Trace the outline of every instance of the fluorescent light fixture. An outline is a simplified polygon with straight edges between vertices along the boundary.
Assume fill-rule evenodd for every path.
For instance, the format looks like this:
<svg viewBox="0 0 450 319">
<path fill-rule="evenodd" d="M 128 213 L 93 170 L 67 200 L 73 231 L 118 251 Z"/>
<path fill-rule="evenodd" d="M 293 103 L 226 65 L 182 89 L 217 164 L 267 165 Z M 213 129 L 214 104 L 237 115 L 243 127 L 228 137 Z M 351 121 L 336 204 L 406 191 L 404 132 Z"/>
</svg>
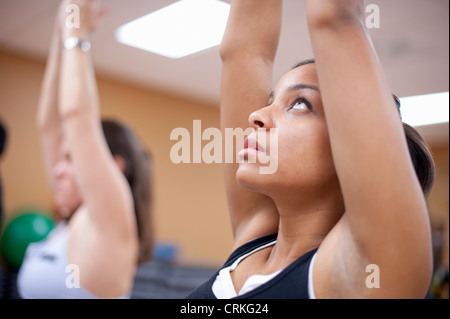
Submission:
<svg viewBox="0 0 450 319">
<path fill-rule="evenodd" d="M 401 105 L 402 121 L 412 126 L 422 126 L 449 122 L 449 92 L 445 92 L 443 93 L 438 93 L 425 95 L 400 98 Z"/>
<path fill-rule="evenodd" d="M 222 1 L 216 0 L 181 0 L 128 23 L 120 27 L 116 31 L 116 39 L 120 43 L 148 51 L 171 58 L 179 58 L 216 46 L 220 44 L 224 33 L 230 9 L 230 5 Z"/>
</svg>

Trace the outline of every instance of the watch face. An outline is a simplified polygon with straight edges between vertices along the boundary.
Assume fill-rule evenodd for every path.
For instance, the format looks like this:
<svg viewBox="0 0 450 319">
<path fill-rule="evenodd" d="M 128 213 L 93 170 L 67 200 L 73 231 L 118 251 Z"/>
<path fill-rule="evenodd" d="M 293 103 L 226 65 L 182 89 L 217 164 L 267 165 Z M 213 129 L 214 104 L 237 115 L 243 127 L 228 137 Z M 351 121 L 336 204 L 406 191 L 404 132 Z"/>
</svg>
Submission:
<svg viewBox="0 0 450 319">
<path fill-rule="evenodd" d="M 80 47 L 82 51 L 86 52 L 90 50 L 91 45 L 89 41 L 82 41 L 79 39 L 75 37 L 68 37 L 64 42 L 64 48 L 69 50 L 77 47 L 78 46 Z"/>
<path fill-rule="evenodd" d="M 80 46 L 83 51 L 86 52 L 90 49 L 90 45 L 91 46 L 89 42 L 85 41 L 81 43 L 81 46 Z"/>
<path fill-rule="evenodd" d="M 70 37 L 66 39 L 65 44 L 65 48 L 67 49 L 71 49 L 76 47 L 78 42 L 77 38 L 71 37 Z"/>
</svg>

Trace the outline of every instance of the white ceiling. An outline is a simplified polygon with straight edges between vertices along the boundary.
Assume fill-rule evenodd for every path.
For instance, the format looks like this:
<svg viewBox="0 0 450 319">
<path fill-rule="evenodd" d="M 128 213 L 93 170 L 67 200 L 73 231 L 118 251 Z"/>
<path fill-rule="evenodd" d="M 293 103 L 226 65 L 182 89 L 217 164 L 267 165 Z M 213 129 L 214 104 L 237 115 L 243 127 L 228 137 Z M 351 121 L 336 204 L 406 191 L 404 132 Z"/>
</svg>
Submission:
<svg viewBox="0 0 450 319">
<path fill-rule="evenodd" d="M 366 4 L 373 3 L 379 5 L 381 12 L 381 28 L 370 31 L 393 92 L 401 97 L 422 94 L 449 91 L 449 0 L 366 0 Z M 92 38 L 94 63 L 98 73 L 147 87 L 208 102 L 218 105 L 219 98 L 220 62 L 218 46 L 180 59 L 171 59 L 146 52 L 117 43 L 114 37 L 116 28 L 127 22 L 175 2 L 175 0 L 104 0 L 103 4 L 108 10 L 108 14 Z M 39 59 L 45 59 L 49 46 L 53 23 L 60 0 L 0 0 L 0 49 Z M 297 61 L 312 57 L 304 14 L 305 0 L 284 0 L 284 16 L 282 32 L 275 68 L 275 81 Z"/>
</svg>

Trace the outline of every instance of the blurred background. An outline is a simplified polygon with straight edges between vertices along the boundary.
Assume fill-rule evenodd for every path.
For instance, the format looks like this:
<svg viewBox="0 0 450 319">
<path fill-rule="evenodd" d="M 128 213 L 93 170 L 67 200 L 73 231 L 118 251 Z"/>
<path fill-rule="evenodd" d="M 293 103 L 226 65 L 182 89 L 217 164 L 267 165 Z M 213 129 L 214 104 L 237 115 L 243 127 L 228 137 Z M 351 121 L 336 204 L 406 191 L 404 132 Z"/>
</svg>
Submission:
<svg viewBox="0 0 450 319">
<path fill-rule="evenodd" d="M 109 11 L 99 29 L 92 38 L 92 54 L 97 74 L 102 116 L 119 119 L 132 126 L 154 156 L 154 189 L 153 222 L 158 254 L 183 271 L 171 275 L 195 279 L 186 283 L 185 291 L 207 278 L 213 269 L 221 265 L 229 255 L 233 240 L 228 214 L 220 164 L 174 164 L 170 159 L 170 149 L 176 142 L 169 139 L 172 129 L 183 127 L 192 132 L 193 120 L 201 120 L 202 128 L 219 127 L 219 96 L 221 63 L 217 46 L 176 59 L 149 52 L 119 43 L 115 37 L 118 27 L 142 16 L 177 2 L 173 0 L 104 0 L 104 5 Z M 35 122 L 37 106 L 58 0 L 0 0 L 0 119 L 8 129 L 8 143 L 0 162 L 0 172 L 3 184 L 3 211 L 4 217 L 21 207 L 31 205 L 54 211 L 54 206 L 50 190 L 46 182 Z M 377 4 L 380 10 L 380 27 L 369 30 L 393 92 L 401 98 L 449 91 L 449 0 L 369 0 L 365 3 Z M 448 298 L 448 286 L 441 291 L 441 282 L 448 281 L 449 177 L 448 99 L 447 95 L 447 112 L 440 123 L 417 126 L 431 148 L 437 167 L 437 178 L 428 202 L 433 233 L 436 280 L 431 296 Z M 274 82 L 298 61 L 312 57 L 304 14 L 305 0 L 285 0 L 282 34 L 275 67 Z M 155 273 L 142 271 L 141 276 L 152 277 Z M 156 295 L 143 294 L 136 297 L 151 297 Z M 428 106 L 423 104 L 423 112 L 427 112 Z M 166 290 L 171 284 L 164 282 Z"/>
</svg>

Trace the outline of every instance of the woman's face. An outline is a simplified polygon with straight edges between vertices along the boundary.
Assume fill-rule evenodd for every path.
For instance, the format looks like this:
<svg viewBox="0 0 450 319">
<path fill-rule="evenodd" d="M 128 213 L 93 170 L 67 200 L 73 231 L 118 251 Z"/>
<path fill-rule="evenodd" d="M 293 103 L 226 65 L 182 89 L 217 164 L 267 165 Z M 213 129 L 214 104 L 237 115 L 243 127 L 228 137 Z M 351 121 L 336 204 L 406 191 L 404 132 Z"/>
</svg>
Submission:
<svg viewBox="0 0 450 319">
<path fill-rule="evenodd" d="M 73 165 L 70 154 L 68 145 L 64 143 L 61 149 L 60 159 L 53 169 L 54 189 L 54 196 L 61 218 L 69 218 L 81 204 L 81 198 L 75 178 Z"/>
<path fill-rule="evenodd" d="M 338 185 L 337 178 L 332 158 L 329 138 L 319 88 L 315 64 L 308 64 L 289 71 L 280 80 L 271 96 L 267 106 L 251 114 L 249 118 L 249 123 L 256 131 L 249 136 L 249 142 L 253 137 L 260 143 L 264 141 L 263 134 L 266 141 L 270 141 L 269 134 L 274 134 L 274 128 L 279 136 L 264 147 L 273 159 L 277 150 L 278 168 L 273 174 L 261 174 L 261 167 L 266 166 L 257 160 L 250 161 L 251 156 L 258 157 L 262 155 L 260 146 L 257 150 L 248 149 L 239 153 L 242 157 L 236 177 L 239 184 L 244 187 L 272 197 L 299 194 L 308 196 L 308 192 L 329 191 L 330 185 Z"/>
</svg>

